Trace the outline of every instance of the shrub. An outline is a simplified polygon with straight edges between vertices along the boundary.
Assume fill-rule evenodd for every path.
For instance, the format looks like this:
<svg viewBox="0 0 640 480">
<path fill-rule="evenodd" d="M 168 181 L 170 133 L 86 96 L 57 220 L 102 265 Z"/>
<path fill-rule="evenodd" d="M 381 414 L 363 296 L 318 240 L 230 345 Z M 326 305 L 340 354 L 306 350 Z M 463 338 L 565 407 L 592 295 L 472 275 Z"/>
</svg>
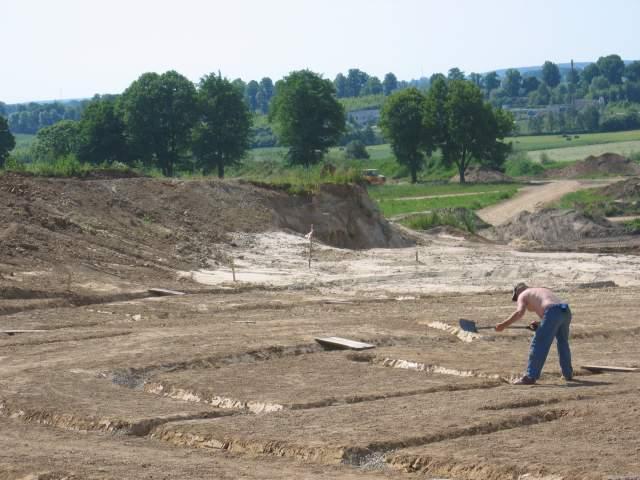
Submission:
<svg viewBox="0 0 640 480">
<path fill-rule="evenodd" d="M 544 170 L 543 166 L 539 163 L 531 161 L 525 152 L 518 152 L 518 153 L 510 155 L 506 163 L 506 174 L 511 177 L 532 176 L 536 176 L 542 174 Z M 547 156 L 546 159 L 542 158 L 543 161 L 550 162 Z"/>
<path fill-rule="evenodd" d="M 346 154 L 347 158 L 356 159 L 369 159 L 370 156 L 363 142 L 359 140 L 351 140 L 346 146 Z"/>
</svg>

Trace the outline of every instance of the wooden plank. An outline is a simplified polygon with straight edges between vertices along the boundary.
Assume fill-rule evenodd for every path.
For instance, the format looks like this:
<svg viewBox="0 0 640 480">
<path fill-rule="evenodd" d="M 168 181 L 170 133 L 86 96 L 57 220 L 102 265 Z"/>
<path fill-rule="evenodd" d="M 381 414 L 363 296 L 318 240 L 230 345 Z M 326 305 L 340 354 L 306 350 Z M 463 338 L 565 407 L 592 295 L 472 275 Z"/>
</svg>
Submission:
<svg viewBox="0 0 640 480">
<path fill-rule="evenodd" d="M 603 372 L 607 371 L 612 372 L 636 372 L 640 371 L 640 368 L 628 367 L 606 366 L 588 365 L 584 365 L 580 367 L 593 372 Z"/>
<path fill-rule="evenodd" d="M 36 329 L 32 330 L 0 330 L 0 334 L 5 334 L 10 335 L 26 333 L 35 333 L 46 332 L 49 330 L 41 329 Z"/>
<path fill-rule="evenodd" d="M 148 292 L 159 296 L 178 295 L 185 295 L 185 293 L 183 292 L 175 291 L 166 289 L 158 288 L 149 288 Z"/>
<path fill-rule="evenodd" d="M 360 350 L 375 348 L 375 345 L 365 343 L 343 338 L 339 337 L 316 337 L 315 341 L 324 346 L 332 348 Z"/>
</svg>

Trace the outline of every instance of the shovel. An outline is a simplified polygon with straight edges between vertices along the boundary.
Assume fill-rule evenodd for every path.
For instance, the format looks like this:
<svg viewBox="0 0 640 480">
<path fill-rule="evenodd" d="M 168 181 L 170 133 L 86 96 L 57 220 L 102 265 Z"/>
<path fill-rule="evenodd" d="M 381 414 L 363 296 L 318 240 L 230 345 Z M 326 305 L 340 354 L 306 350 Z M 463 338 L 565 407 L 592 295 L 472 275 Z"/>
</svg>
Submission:
<svg viewBox="0 0 640 480">
<path fill-rule="evenodd" d="M 461 329 L 468 332 L 477 333 L 479 329 L 492 329 L 496 327 L 492 326 L 482 326 L 478 327 L 475 321 L 464 319 L 459 319 L 459 325 Z M 525 329 L 535 331 L 536 327 L 530 325 L 528 326 L 512 326 L 507 328 L 516 329 Z"/>
</svg>

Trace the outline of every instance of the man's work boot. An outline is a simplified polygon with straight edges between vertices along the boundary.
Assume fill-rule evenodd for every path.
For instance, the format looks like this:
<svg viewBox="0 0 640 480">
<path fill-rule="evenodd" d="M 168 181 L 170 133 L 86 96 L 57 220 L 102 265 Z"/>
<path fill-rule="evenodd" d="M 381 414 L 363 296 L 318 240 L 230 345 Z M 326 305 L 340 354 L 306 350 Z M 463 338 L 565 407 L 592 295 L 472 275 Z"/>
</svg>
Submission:
<svg viewBox="0 0 640 480">
<path fill-rule="evenodd" d="M 526 375 L 521 378 L 513 382 L 513 385 L 532 385 L 536 384 L 536 380 L 531 378 Z"/>
</svg>

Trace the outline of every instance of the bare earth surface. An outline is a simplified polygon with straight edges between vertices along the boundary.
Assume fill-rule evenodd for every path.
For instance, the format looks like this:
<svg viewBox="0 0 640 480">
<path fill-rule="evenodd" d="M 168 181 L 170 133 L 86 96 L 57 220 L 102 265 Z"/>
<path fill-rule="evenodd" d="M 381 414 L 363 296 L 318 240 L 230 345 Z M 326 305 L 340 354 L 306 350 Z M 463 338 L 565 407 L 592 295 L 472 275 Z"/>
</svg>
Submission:
<svg viewBox="0 0 640 480">
<path fill-rule="evenodd" d="M 304 479 L 437 478 L 455 480 L 607 479 L 640 477 L 640 372 L 594 374 L 579 367 L 590 363 L 640 368 L 640 324 L 635 313 L 640 292 L 640 257 L 622 254 L 519 252 L 506 245 L 474 242 L 449 235 L 413 235 L 416 246 L 351 250 L 316 242 L 308 266 L 308 239 L 279 222 L 296 223 L 275 203 L 288 201 L 274 192 L 257 192 L 245 185 L 159 185 L 140 179 L 92 184 L 108 197 L 115 191 L 143 196 L 139 182 L 160 197 L 180 189 L 163 208 L 180 203 L 167 221 L 157 205 L 120 202 L 131 227 L 91 233 L 69 225 L 117 222 L 100 203 L 43 214 L 48 202 L 23 203 L 6 183 L 0 191 L 12 205 L 13 230 L 5 229 L 0 257 L 0 330 L 45 330 L 11 335 L 0 333 L 0 479 Z M 571 345 L 576 376 L 572 382 L 561 378 L 554 346 L 538 386 L 518 388 L 507 383 L 525 370 L 531 331 L 512 328 L 500 334 L 488 327 L 472 335 L 457 328 L 459 318 L 475 320 L 480 328 L 493 326 L 513 311 L 508 288 L 517 280 L 553 287 L 573 308 Z M 198 222 L 214 214 L 218 224 L 196 226 L 200 233 L 190 239 L 183 217 L 190 190 L 210 202 L 196 210 Z M 370 343 L 376 347 L 365 351 L 326 350 L 313 339 L 320 336 L 337 336 Z M 221 190 L 226 188 L 253 209 L 254 218 L 234 218 L 215 211 L 218 200 L 234 206 Z M 336 223 L 324 232 L 336 245 L 358 233 Z M 379 241 L 402 242 L 381 223 L 373 227 Z M 183 290 L 184 296 L 151 296 L 151 286 Z M 46 193 L 54 204 L 54 191 L 29 183 L 33 199 Z M 128 213 L 138 208 L 155 215 L 152 222 Z M 316 199 L 304 204 L 320 213 L 326 207 Z M 175 248 L 176 242 L 198 255 L 183 257 Z M 65 191 L 76 199 L 78 185 L 64 183 Z M 231 257 L 238 281 L 232 282 Z"/>
</svg>

